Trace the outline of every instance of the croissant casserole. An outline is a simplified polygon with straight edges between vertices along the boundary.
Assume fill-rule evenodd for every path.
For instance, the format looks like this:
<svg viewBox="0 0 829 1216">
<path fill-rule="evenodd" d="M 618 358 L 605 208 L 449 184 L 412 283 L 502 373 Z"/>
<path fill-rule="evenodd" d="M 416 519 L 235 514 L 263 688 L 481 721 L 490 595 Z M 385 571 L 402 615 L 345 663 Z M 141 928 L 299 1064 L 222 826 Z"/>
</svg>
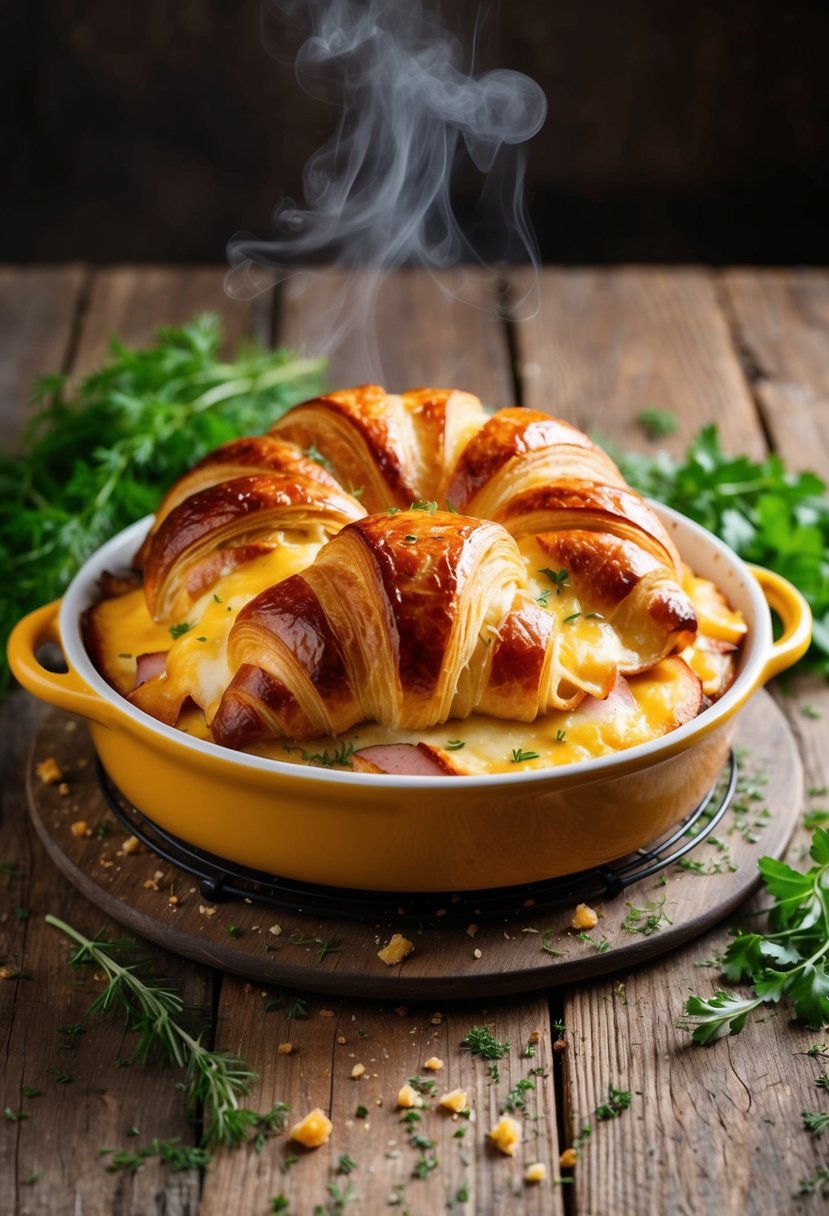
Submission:
<svg viewBox="0 0 829 1216">
<path fill-rule="evenodd" d="M 657 737 L 692 719 L 732 682 L 745 625 L 717 588 L 685 567 L 668 531 L 645 501 L 627 486 L 614 462 L 581 431 L 544 413 L 516 407 L 489 415 L 475 396 L 456 390 L 415 389 L 395 396 L 370 385 L 331 393 L 293 408 L 266 435 L 231 441 L 203 459 L 170 489 L 135 560 L 135 579 L 106 578 L 103 597 L 85 616 L 85 641 L 99 670 L 131 703 L 162 721 L 221 744 L 291 761 L 377 772 L 444 774 L 513 771 L 585 760 Z"/>
</svg>

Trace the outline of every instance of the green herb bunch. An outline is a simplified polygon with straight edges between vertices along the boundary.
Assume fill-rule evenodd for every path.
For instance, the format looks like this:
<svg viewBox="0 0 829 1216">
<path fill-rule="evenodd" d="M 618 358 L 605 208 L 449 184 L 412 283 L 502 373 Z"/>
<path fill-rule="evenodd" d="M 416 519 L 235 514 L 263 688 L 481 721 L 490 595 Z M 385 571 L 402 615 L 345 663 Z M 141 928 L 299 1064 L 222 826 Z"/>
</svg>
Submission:
<svg viewBox="0 0 829 1216">
<path fill-rule="evenodd" d="M 208 313 L 179 328 L 160 328 L 148 349 L 130 350 L 114 339 L 107 364 L 74 386 L 65 376 L 47 376 L 36 382 L 32 395 L 35 409 L 17 456 L 0 455 L 0 578 L 5 589 L 0 610 L 0 631 L 5 639 L 17 618 L 61 593 L 84 560 L 115 532 L 155 509 L 163 491 L 188 467 L 218 445 L 238 435 L 264 432 L 287 407 L 321 390 L 322 362 L 297 358 L 287 350 L 265 351 L 251 344 L 239 348 L 232 362 L 219 360 L 222 335 L 219 319 Z M 4 657 L 0 661 L 0 694 L 8 688 L 9 676 Z"/>
<path fill-rule="evenodd" d="M 676 463 L 665 451 L 653 456 L 631 453 L 613 453 L 626 479 L 639 490 L 692 518 L 720 537 L 743 558 L 775 570 L 795 584 L 809 601 L 814 617 L 813 644 L 802 666 L 829 676 L 829 500 L 826 483 L 813 472 L 789 473 L 775 454 L 757 462 L 744 455 L 728 456 L 722 450 L 717 427 L 712 424 L 699 431 L 682 460 Z"/>
<path fill-rule="evenodd" d="M 813 1029 L 829 1024 L 829 831 L 819 828 L 814 831 L 810 853 L 815 865 L 804 873 L 768 856 L 758 862 L 768 896 L 773 900 L 766 933 L 739 933 L 729 945 L 722 963 L 723 976 L 731 982 L 749 981 L 754 995 L 744 998 L 722 990 L 707 998 L 693 996 L 686 1002 L 684 1028 L 692 1031 L 693 1042 L 706 1044 L 742 1030 L 750 1013 L 761 1005 L 780 1001 L 785 996 L 792 1002 L 796 1016 Z"/>
</svg>

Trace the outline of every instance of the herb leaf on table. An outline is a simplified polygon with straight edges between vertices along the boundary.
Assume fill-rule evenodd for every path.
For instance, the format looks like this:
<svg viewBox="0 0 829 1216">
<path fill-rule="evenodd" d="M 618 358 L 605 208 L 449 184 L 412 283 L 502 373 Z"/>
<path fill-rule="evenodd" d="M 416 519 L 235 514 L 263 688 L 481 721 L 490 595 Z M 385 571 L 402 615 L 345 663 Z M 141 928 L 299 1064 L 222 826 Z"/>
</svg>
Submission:
<svg viewBox="0 0 829 1216">
<path fill-rule="evenodd" d="M 0 578 L 5 589 L 0 609 L 0 632 L 5 638 L 18 617 L 62 593 L 82 562 L 114 533 L 156 508 L 161 495 L 177 477 L 210 450 L 240 434 L 261 433 L 291 405 L 321 390 L 322 361 L 298 358 L 287 350 L 265 351 L 250 343 L 240 347 L 230 362 L 219 359 L 222 333 L 218 316 L 206 314 L 181 327 L 160 327 L 151 346 L 133 351 L 114 339 L 105 365 L 76 384 L 64 376 L 49 375 L 36 382 L 32 395 L 35 410 L 16 456 L 0 455 Z M 4 656 L 0 658 L 0 695 L 9 687 L 9 675 Z"/>
<path fill-rule="evenodd" d="M 694 995 L 685 1003 L 683 1028 L 692 1032 L 693 1042 L 706 1044 L 742 1030 L 750 1013 L 761 1005 L 789 998 L 797 1018 L 813 1029 L 829 1024 L 829 844 L 829 832 L 819 827 L 814 831 L 810 853 L 815 865 L 803 873 L 774 858 L 763 857 L 758 864 L 772 905 L 768 913 L 768 933 L 737 933 L 724 955 L 722 970 L 728 981 L 750 981 L 754 995 L 744 998 L 722 990 L 707 998 Z"/>
</svg>

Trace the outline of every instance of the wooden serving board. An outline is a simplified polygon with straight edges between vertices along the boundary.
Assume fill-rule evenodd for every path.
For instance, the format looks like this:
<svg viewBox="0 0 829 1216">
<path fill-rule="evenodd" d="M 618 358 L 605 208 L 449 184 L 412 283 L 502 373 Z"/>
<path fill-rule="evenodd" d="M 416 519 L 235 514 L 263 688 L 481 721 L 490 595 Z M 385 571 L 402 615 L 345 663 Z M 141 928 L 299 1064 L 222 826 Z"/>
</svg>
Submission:
<svg viewBox="0 0 829 1216">
<path fill-rule="evenodd" d="M 732 913 L 758 886 L 757 860 L 764 855 L 782 856 L 793 831 L 802 802 L 802 772 L 795 742 L 785 718 L 767 693 L 758 693 L 743 712 L 737 742 L 743 752 L 737 795 L 713 836 L 700 843 L 681 865 L 673 865 L 596 907 L 600 920 L 586 941 L 570 926 L 575 908 L 541 912 L 530 907 L 498 919 L 452 923 L 436 896 L 433 914 L 418 924 L 358 922 L 280 910 L 238 899 L 212 904 L 201 894 L 197 879 L 148 851 L 124 852 L 127 831 L 108 808 L 97 775 L 94 749 L 83 721 L 55 710 L 45 717 L 33 743 L 26 780 L 33 824 L 55 864 L 86 897 L 133 932 L 179 954 L 261 983 L 326 993 L 402 1000 L 476 997 L 536 990 L 622 970 L 681 945 Z M 397 930 L 412 941 L 416 949 L 398 966 L 387 967 L 376 954 Z M 51 757 L 58 763 L 66 784 L 44 784 L 37 765 Z"/>
</svg>

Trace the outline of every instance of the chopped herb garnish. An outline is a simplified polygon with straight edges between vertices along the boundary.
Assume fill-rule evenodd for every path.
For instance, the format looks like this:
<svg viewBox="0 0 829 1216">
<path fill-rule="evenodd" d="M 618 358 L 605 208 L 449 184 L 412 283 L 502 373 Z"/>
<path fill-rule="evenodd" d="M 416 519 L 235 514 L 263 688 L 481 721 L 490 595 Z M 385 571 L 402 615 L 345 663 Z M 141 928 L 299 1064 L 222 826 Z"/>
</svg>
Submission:
<svg viewBox="0 0 829 1216">
<path fill-rule="evenodd" d="M 563 957 L 567 954 L 566 950 L 557 949 L 553 947 L 552 943 L 554 935 L 554 930 L 550 928 L 543 931 L 540 951 L 553 956 Z"/>
<path fill-rule="evenodd" d="M 438 1159 L 433 1154 L 430 1158 L 423 1154 L 416 1163 L 413 1169 L 413 1175 L 420 1179 L 425 1179 L 438 1166 Z"/>
<path fill-rule="evenodd" d="M 223 602 L 221 596 L 214 592 L 213 597 L 214 601 L 219 604 Z"/>
<path fill-rule="evenodd" d="M 357 1105 L 355 1112 L 355 1117 L 362 1119 L 366 1118 L 368 1114 L 367 1108 L 363 1105 Z"/>
<path fill-rule="evenodd" d="M 803 717 L 815 720 L 818 720 L 822 718 L 821 711 L 809 703 L 805 703 L 800 706 L 800 713 Z"/>
<path fill-rule="evenodd" d="M 566 569 L 561 569 L 556 571 L 549 568 L 541 568 L 538 573 L 545 575 L 552 583 L 558 597 L 567 585 L 569 578 L 569 571 Z"/>
<path fill-rule="evenodd" d="M 208 640 L 206 636 L 199 636 L 195 639 L 199 642 L 207 642 L 207 639 Z"/>
<path fill-rule="evenodd" d="M 549 607 L 549 599 L 552 594 L 552 589 L 546 589 L 535 598 L 535 602 L 544 607 Z"/>
<path fill-rule="evenodd" d="M 286 1020 L 300 1020 L 308 1017 L 307 1002 L 305 999 L 298 997 L 292 997 L 285 1014 Z"/>
<path fill-rule="evenodd" d="M 311 460 L 327 469 L 332 474 L 336 472 L 334 466 L 329 459 L 319 452 L 315 444 L 312 444 L 304 450 L 304 455 Z"/>
<path fill-rule="evenodd" d="M 636 417 L 636 421 L 649 439 L 655 440 L 672 435 L 678 430 L 678 421 L 675 413 L 656 408 L 649 408 L 639 412 Z"/>
<path fill-rule="evenodd" d="M 500 1041 L 495 1038 L 492 1029 L 488 1024 L 481 1026 L 473 1026 L 462 1041 L 461 1046 L 467 1048 L 472 1055 L 476 1055 L 488 1060 L 501 1060 L 510 1048 L 509 1040 Z"/>
<path fill-rule="evenodd" d="M 617 1117 L 631 1106 L 631 1095 L 629 1091 L 617 1090 L 609 1083 L 608 1088 L 608 1099 L 606 1103 L 597 1107 L 595 1111 L 596 1118 L 601 1121 L 606 1121 Z"/>
<path fill-rule="evenodd" d="M 518 1111 L 526 1112 L 526 1094 L 535 1089 L 535 1084 L 527 1078 L 522 1078 L 510 1089 L 503 1103 L 499 1108 L 500 1113 L 514 1113 Z"/>
<path fill-rule="evenodd" d="M 22 1086 L 21 1091 L 22 1095 L 28 1098 L 33 1098 L 42 1095 L 43 1091 L 34 1086 Z"/>
<path fill-rule="evenodd" d="M 134 1174 L 149 1159 L 155 1157 L 169 1166 L 171 1172 L 176 1173 L 191 1169 L 201 1169 L 209 1163 L 211 1155 L 206 1148 L 181 1145 L 179 1138 L 175 1138 L 162 1142 L 155 1138 L 146 1145 L 140 1147 L 133 1152 L 104 1148 L 99 1151 L 99 1155 L 111 1157 L 106 1167 L 112 1171 L 124 1170 Z"/>
<path fill-rule="evenodd" d="M 577 611 L 569 615 L 563 619 L 563 623 L 568 623 L 574 621 L 578 619 L 582 616 L 582 613 Z"/>
<path fill-rule="evenodd" d="M 0 874 L 15 879 L 23 878 L 23 872 L 15 863 L 3 862 L 0 865 Z"/>
<path fill-rule="evenodd" d="M 289 1207 L 289 1200 L 284 1194 L 280 1193 L 280 1194 L 271 1198 L 271 1203 L 270 1212 L 273 1214 L 286 1212 Z"/>
<path fill-rule="evenodd" d="M 539 753 L 534 751 L 517 748 L 512 750 L 511 762 L 516 764 L 537 759 L 541 756 Z"/>
<path fill-rule="evenodd" d="M 804 1111 L 801 1112 L 804 1129 L 811 1131 L 816 1136 L 821 1135 L 829 1125 L 829 1113 L 825 1112 Z"/>
<path fill-rule="evenodd" d="M 194 627 L 190 622 L 182 622 L 170 626 L 169 631 L 173 639 L 176 640 L 188 632 Z"/>
<path fill-rule="evenodd" d="M 11 1122 L 20 1122 L 29 1118 L 30 1116 L 28 1113 L 21 1110 L 17 1111 L 12 1110 L 8 1105 L 4 1110 L 5 1119 Z"/>
<path fill-rule="evenodd" d="M 465 745 L 465 741 L 460 739 L 452 739 L 446 741 L 446 749 L 452 751 L 462 749 Z"/>
<path fill-rule="evenodd" d="M 354 748 L 353 743 L 342 741 L 331 754 L 326 750 L 322 752 L 311 753 L 302 747 L 296 746 L 283 745 L 282 749 L 286 754 L 299 753 L 301 758 L 305 763 L 328 767 L 336 765 L 344 767 L 351 767 Z"/>
<path fill-rule="evenodd" d="M 347 1175 L 357 1168 L 357 1162 L 352 1159 L 348 1154 L 341 1154 L 338 1159 L 337 1169 L 337 1173 Z"/>
<path fill-rule="evenodd" d="M 598 953 L 606 953 L 611 947 L 611 942 L 604 936 L 598 940 L 594 939 L 587 931 L 582 931 L 577 934 L 578 939 L 592 945 Z"/>
<path fill-rule="evenodd" d="M 558 729 L 556 732 L 555 739 L 556 742 L 561 743 L 565 742 L 566 738 L 566 730 L 562 729 Z"/>
<path fill-rule="evenodd" d="M 118 655 L 119 658 L 127 660 L 132 659 L 133 655 L 131 654 L 133 653 L 125 652 Z"/>
<path fill-rule="evenodd" d="M 670 925 L 673 923 L 664 911 L 665 895 L 659 900 L 649 900 L 644 908 L 637 907 L 630 903 L 627 904 L 629 910 L 620 927 L 630 933 L 637 933 L 645 936 L 649 936 L 658 931 L 664 924 Z"/>
<path fill-rule="evenodd" d="M 408 534 L 403 538 L 405 543 L 416 543 L 418 539 L 416 535 Z"/>
<path fill-rule="evenodd" d="M 241 936 L 242 932 L 241 928 L 238 925 L 232 924 L 227 926 L 226 927 L 226 934 L 232 938 L 237 939 Z"/>
<path fill-rule="evenodd" d="M 410 504 L 410 510 L 422 511 L 433 514 L 438 510 L 438 503 L 435 501 L 418 501 Z"/>
<path fill-rule="evenodd" d="M 387 509 L 387 514 L 391 515 L 395 515 L 401 513 L 402 509 L 398 506 L 393 506 Z"/>
<path fill-rule="evenodd" d="M 445 506 L 448 513 L 459 514 L 458 510 L 450 500 L 446 498 Z"/>
<path fill-rule="evenodd" d="M 47 1072 L 57 1084 L 66 1084 L 71 1083 L 73 1079 L 71 1076 L 55 1066 L 47 1068 Z"/>
<path fill-rule="evenodd" d="M 813 1176 L 801 1180 L 800 1186 L 797 1195 L 804 1196 L 820 1193 L 821 1196 L 826 1197 L 829 1193 L 829 1165 L 820 1165 Z"/>
</svg>

